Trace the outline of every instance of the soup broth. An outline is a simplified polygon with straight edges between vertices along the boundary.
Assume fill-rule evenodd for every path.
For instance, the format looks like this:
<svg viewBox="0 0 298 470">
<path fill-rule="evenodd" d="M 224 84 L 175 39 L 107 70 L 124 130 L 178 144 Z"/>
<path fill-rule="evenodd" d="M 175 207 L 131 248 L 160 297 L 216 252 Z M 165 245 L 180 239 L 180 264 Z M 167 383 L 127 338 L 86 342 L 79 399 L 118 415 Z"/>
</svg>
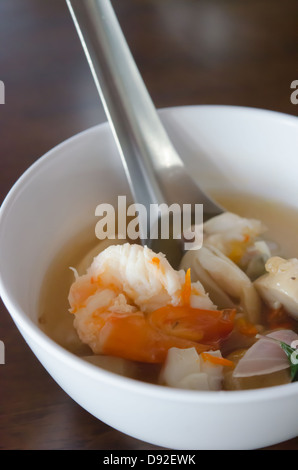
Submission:
<svg viewBox="0 0 298 470">
<path fill-rule="evenodd" d="M 69 267 L 75 268 L 80 276 L 84 274 L 94 256 L 111 244 L 118 244 L 117 240 L 109 240 L 102 242 L 95 238 L 94 227 L 88 227 L 84 232 L 75 237 L 60 251 L 50 267 L 45 279 L 40 300 L 40 326 L 50 338 L 71 352 L 103 368 L 134 378 L 156 383 L 161 367 L 157 364 L 142 364 L 116 358 L 109 358 L 102 356 L 95 356 L 89 347 L 81 342 L 73 325 L 73 316 L 69 311 L 68 295 L 70 287 L 74 279 L 74 273 Z M 213 193 L 213 198 L 217 201 L 227 210 L 243 217 L 261 220 L 268 228 L 268 238 L 279 245 L 279 254 L 285 258 L 298 257 L 298 210 L 274 202 L 243 194 L 223 193 L 219 194 Z"/>
</svg>

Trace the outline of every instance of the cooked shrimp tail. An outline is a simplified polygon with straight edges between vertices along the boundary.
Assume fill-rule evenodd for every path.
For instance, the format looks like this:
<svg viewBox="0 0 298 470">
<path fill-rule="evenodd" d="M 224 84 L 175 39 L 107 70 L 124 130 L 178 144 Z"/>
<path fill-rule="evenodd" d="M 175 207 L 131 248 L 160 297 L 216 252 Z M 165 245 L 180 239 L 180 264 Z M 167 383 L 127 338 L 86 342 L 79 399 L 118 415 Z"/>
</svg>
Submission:
<svg viewBox="0 0 298 470">
<path fill-rule="evenodd" d="M 81 340 L 90 346 L 95 354 L 111 355 L 142 362 L 160 363 L 165 361 L 168 350 L 173 347 L 184 349 L 194 347 L 198 353 L 218 348 L 218 343 L 232 331 L 234 323 L 234 310 L 217 311 L 199 282 L 191 283 L 190 271 L 175 271 L 163 256 L 141 246 L 128 244 L 121 246 L 113 246 L 98 255 L 85 275 L 76 278 L 69 292 L 70 312 L 74 314 L 74 325 Z"/>
</svg>

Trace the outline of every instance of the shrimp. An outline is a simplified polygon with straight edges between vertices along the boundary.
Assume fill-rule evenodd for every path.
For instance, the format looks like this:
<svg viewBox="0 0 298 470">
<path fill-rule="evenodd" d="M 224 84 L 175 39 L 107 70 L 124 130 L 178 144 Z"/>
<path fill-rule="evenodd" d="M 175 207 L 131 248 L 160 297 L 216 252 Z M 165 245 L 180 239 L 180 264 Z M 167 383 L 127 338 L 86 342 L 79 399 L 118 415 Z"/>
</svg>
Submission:
<svg viewBox="0 0 298 470">
<path fill-rule="evenodd" d="M 77 276 L 70 288 L 69 297 L 70 311 L 74 316 L 74 325 L 82 342 L 88 344 L 94 353 L 114 356 L 141 362 L 160 363 L 165 361 L 168 350 L 173 347 L 183 349 L 194 347 L 198 353 L 212 349 L 217 349 L 221 340 L 229 335 L 233 328 L 234 310 L 218 311 L 200 282 L 191 283 L 190 271 L 177 271 L 172 268 L 162 253 L 157 254 L 148 248 L 127 243 L 123 245 L 112 245 L 96 256 L 85 274 Z"/>
</svg>

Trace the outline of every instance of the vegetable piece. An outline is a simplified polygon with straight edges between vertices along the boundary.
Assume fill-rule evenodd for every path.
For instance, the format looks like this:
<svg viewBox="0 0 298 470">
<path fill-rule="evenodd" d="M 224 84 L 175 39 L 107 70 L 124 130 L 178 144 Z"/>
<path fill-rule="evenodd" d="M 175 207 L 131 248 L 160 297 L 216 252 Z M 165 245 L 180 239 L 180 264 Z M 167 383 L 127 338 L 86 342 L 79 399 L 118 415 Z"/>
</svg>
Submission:
<svg viewBox="0 0 298 470">
<path fill-rule="evenodd" d="M 222 387 L 223 373 L 223 369 L 222 365 L 203 360 L 202 354 L 198 354 L 195 348 L 179 349 L 174 347 L 174 348 L 169 349 L 165 363 L 161 372 L 159 383 L 165 385 L 177 388 L 195 390 L 220 390 Z M 210 351 L 210 355 L 215 359 L 222 360 L 221 353 L 218 349 L 217 351 Z"/>
<path fill-rule="evenodd" d="M 233 361 L 220 357 L 215 356 L 209 353 L 204 352 L 200 354 L 202 355 L 201 356 L 204 361 L 208 361 L 216 365 L 220 365 L 224 367 L 230 367 L 234 368 L 235 366 Z"/>
<path fill-rule="evenodd" d="M 293 341 L 298 340 L 298 335 L 294 332 L 290 330 L 279 330 L 260 338 L 254 345 L 249 348 L 243 357 L 239 361 L 232 375 L 237 378 L 244 377 L 249 377 L 268 374 L 289 368 L 289 362 L 287 357 L 282 350 L 279 343 L 281 341 L 287 344 L 291 344 Z M 270 337 L 272 339 L 278 341 L 270 341 Z"/>
</svg>

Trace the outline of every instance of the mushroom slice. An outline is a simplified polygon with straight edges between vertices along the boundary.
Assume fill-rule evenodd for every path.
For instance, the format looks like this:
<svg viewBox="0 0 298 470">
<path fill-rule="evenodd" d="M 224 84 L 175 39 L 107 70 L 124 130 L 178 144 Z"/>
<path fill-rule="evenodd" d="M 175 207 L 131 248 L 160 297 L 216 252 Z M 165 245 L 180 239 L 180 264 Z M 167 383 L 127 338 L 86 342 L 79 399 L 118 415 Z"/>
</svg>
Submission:
<svg viewBox="0 0 298 470">
<path fill-rule="evenodd" d="M 246 274 L 233 262 L 218 249 L 212 246 L 207 245 L 194 252 L 187 252 L 182 260 L 181 267 L 185 269 L 191 268 L 192 276 L 193 280 L 199 280 L 209 294 L 211 300 L 216 304 L 218 308 L 224 308 L 239 307 L 247 316 L 248 320 L 255 324 L 259 322 L 261 306 L 260 300 L 257 292 L 254 286 Z"/>
</svg>

